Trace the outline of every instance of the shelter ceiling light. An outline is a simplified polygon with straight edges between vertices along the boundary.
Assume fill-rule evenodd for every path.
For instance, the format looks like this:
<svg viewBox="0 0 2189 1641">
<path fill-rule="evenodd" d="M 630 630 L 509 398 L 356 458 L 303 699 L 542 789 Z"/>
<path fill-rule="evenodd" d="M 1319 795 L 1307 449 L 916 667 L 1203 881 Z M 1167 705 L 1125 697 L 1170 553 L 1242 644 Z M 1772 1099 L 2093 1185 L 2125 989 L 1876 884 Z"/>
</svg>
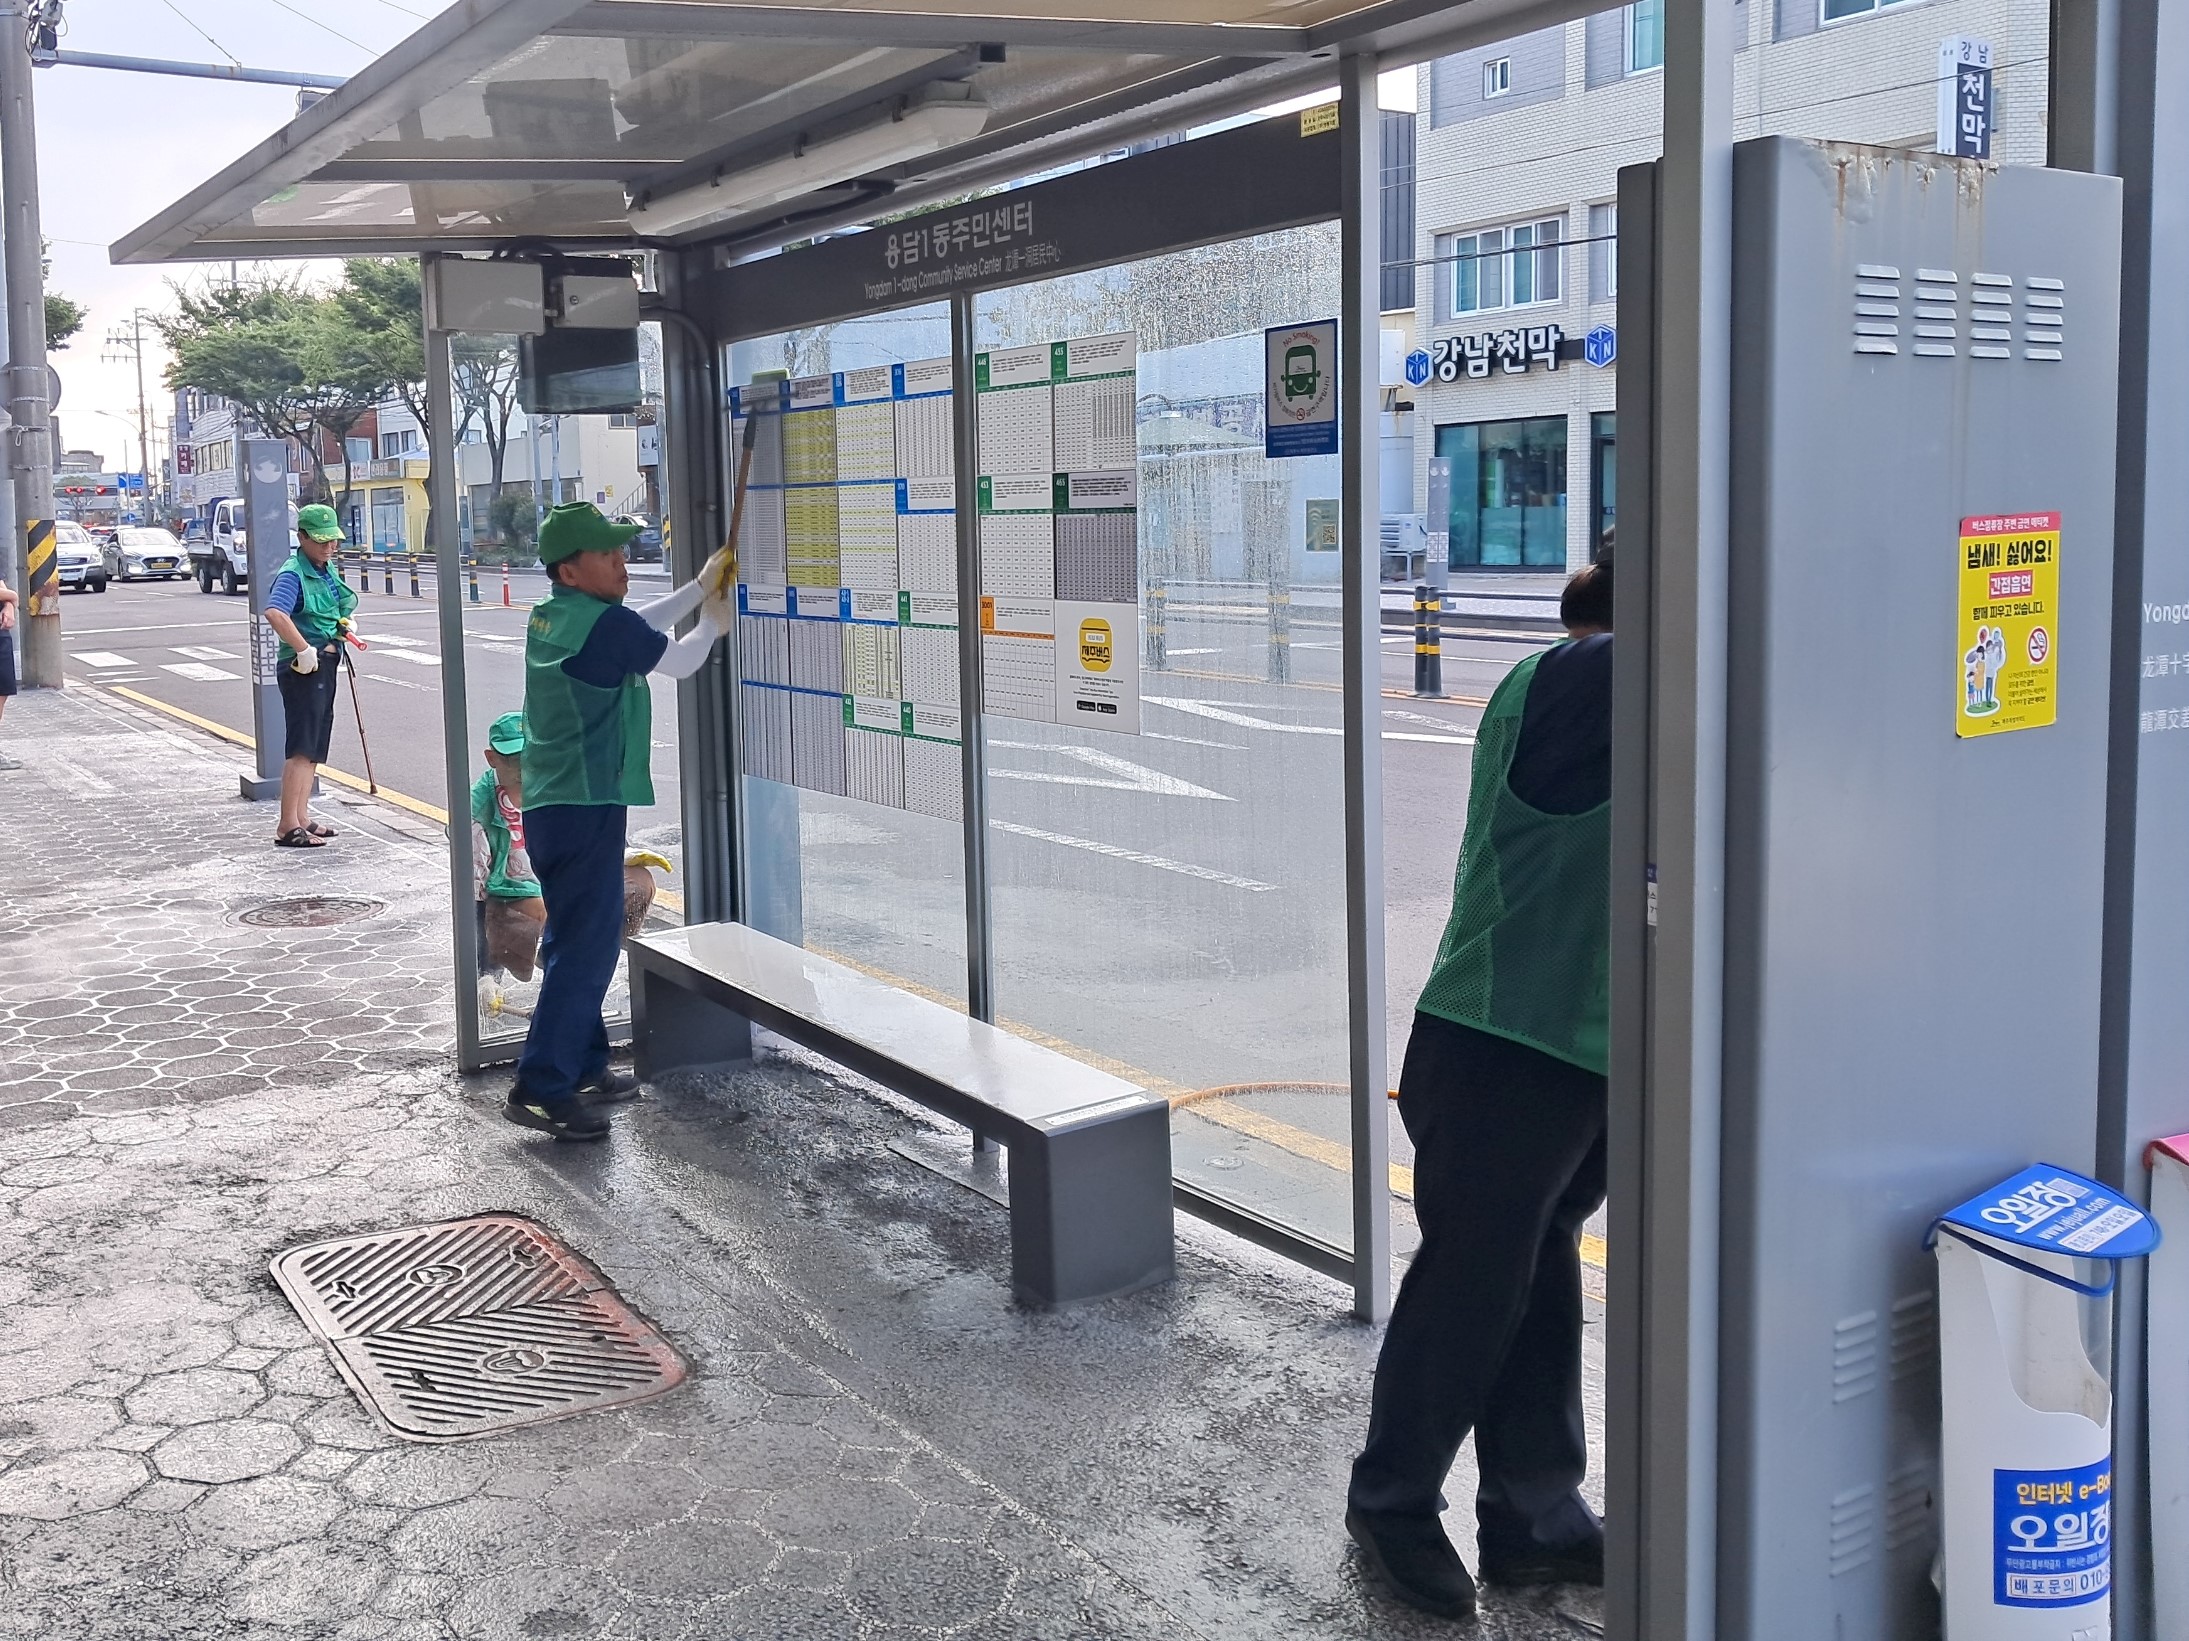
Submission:
<svg viewBox="0 0 2189 1641">
<path fill-rule="evenodd" d="M 992 110 L 976 89 L 966 82 L 943 82 L 924 87 L 874 123 L 809 144 L 803 137 L 792 151 L 737 170 L 723 169 L 707 180 L 664 192 L 642 188 L 630 191 L 629 219 L 634 229 L 657 236 L 683 233 L 757 209 L 782 203 L 928 155 L 979 135 Z"/>
</svg>

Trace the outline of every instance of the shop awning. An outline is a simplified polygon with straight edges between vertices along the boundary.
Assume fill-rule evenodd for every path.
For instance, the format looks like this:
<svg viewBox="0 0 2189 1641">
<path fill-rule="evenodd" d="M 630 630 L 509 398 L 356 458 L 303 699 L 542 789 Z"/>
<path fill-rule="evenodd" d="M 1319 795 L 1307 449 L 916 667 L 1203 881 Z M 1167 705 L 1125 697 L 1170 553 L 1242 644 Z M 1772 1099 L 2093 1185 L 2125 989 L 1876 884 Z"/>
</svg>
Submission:
<svg viewBox="0 0 2189 1641">
<path fill-rule="evenodd" d="M 896 0 L 860 6 L 708 3 L 704 0 L 461 0 L 333 93 L 111 248 L 115 262 L 483 250 L 527 244 L 578 249 L 717 242 L 735 256 L 1001 183 L 1329 84 L 1340 53 L 1368 48 L 1401 63 L 1580 16 L 1593 0 L 1081 0 L 1056 12 L 1030 13 L 1004 0 L 961 0 L 948 12 Z"/>
</svg>

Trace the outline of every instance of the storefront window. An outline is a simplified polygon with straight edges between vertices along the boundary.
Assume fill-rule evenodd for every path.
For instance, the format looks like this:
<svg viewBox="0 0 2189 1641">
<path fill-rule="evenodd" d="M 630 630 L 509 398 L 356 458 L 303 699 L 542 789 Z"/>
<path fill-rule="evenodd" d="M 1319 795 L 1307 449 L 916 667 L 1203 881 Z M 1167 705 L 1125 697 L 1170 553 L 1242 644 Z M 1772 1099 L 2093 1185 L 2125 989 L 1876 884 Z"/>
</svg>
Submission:
<svg viewBox="0 0 2189 1641">
<path fill-rule="evenodd" d="M 1559 569 L 1565 565 L 1567 423 L 1562 416 L 1438 427 L 1435 454 L 1451 458 L 1450 565 L 1454 568 L 1497 567 Z"/>
</svg>

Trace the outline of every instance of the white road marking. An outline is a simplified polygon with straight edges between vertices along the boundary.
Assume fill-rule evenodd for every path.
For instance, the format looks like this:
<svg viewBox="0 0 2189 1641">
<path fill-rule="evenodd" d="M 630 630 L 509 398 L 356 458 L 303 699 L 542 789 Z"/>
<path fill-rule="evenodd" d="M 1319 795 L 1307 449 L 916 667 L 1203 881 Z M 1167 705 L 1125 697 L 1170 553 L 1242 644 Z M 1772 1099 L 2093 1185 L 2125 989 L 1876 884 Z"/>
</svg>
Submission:
<svg viewBox="0 0 2189 1641">
<path fill-rule="evenodd" d="M 1380 738 L 1387 740 L 1454 745 L 1475 745 L 1475 737 L 1468 735 L 1435 735 L 1422 733 L 1385 730 Z"/>
<path fill-rule="evenodd" d="M 1085 850 L 1106 856 L 1255 892 L 1273 891 L 1280 886 L 1233 874 L 1109 844 L 992 819 L 991 827 L 1011 834 Z"/>
<path fill-rule="evenodd" d="M 1222 650 L 1218 648 L 1172 648 L 1166 647 L 1165 656 L 1196 656 L 1222 654 Z"/>
<path fill-rule="evenodd" d="M 382 633 L 375 635 L 371 642 L 380 647 L 415 648 L 423 646 L 424 640 Z"/>
<path fill-rule="evenodd" d="M 105 669 L 128 667 L 136 664 L 126 657 L 112 652 L 93 651 L 91 652 L 79 652 L 73 659 L 91 667 Z"/>
<path fill-rule="evenodd" d="M 172 652 L 193 660 L 206 661 L 237 660 L 241 657 L 235 652 L 213 646 L 199 645 L 174 646 Z"/>
<path fill-rule="evenodd" d="M 1280 723 L 1231 710 L 1213 703 L 1191 699 L 1151 696 L 1143 696 L 1144 703 L 1163 706 L 1240 727 L 1286 733 L 1342 737 L 1343 730 L 1337 727 Z"/>
<path fill-rule="evenodd" d="M 1049 745 L 991 740 L 991 748 L 1042 752 L 1071 758 L 1119 778 L 1106 780 L 1086 776 L 993 768 L 987 771 L 992 777 L 1055 784 L 1077 785 L 1219 801 L 1235 801 L 1225 795 L 1096 749 L 1066 745 Z"/>
<path fill-rule="evenodd" d="M 1153 731 L 1142 730 L 1140 739 L 1156 740 L 1229 751 L 1249 751 L 1247 747 L 1232 743 L 1222 743 L 1185 736 L 1171 735 Z"/>
<path fill-rule="evenodd" d="M 1406 710 L 1385 708 L 1382 713 L 1384 717 L 1436 730 L 1448 734 L 1472 734 L 1462 725 L 1456 724 L 1449 720 Z"/>
<path fill-rule="evenodd" d="M 163 663 L 163 670 L 193 681 L 207 682 L 237 680 L 241 675 L 225 669 L 202 662 Z"/>
<path fill-rule="evenodd" d="M 380 654 L 382 659 L 387 659 L 438 668 L 442 663 L 438 656 L 411 649 L 381 649 Z M 378 645 L 385 645 L 389 640 L 382 638 L 376 641 Z"/>
</svg>

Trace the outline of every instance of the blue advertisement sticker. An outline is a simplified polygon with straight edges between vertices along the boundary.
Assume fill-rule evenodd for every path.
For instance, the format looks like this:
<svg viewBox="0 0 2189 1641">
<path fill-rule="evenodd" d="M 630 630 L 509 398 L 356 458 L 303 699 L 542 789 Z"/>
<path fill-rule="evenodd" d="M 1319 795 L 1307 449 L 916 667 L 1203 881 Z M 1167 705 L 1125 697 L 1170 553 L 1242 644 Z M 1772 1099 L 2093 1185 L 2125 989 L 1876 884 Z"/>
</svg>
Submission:
<svg viewBox="0 0 2189 1641">
<path fill-rule="evenodd" d="M 2157 1227 L 2147 1214 L 2110 1187 L 2059 1167 L 2041 1165 L 2027 1169 L 1945 1213 L 1941 1219 L 2013 1245 L 2076 1257 L 2115 1260 L 2146 1255 L 2159 1241 Z"/>
<path fill-rule="evenodd" d="M 2100 1599 L 2110 1587 L 2110 1457 L 2080 1468 L 1994 1471 L 1994 1601 L 2003 1606 L 2047 1608 L 2081 1605 Z"/>
</svg>

